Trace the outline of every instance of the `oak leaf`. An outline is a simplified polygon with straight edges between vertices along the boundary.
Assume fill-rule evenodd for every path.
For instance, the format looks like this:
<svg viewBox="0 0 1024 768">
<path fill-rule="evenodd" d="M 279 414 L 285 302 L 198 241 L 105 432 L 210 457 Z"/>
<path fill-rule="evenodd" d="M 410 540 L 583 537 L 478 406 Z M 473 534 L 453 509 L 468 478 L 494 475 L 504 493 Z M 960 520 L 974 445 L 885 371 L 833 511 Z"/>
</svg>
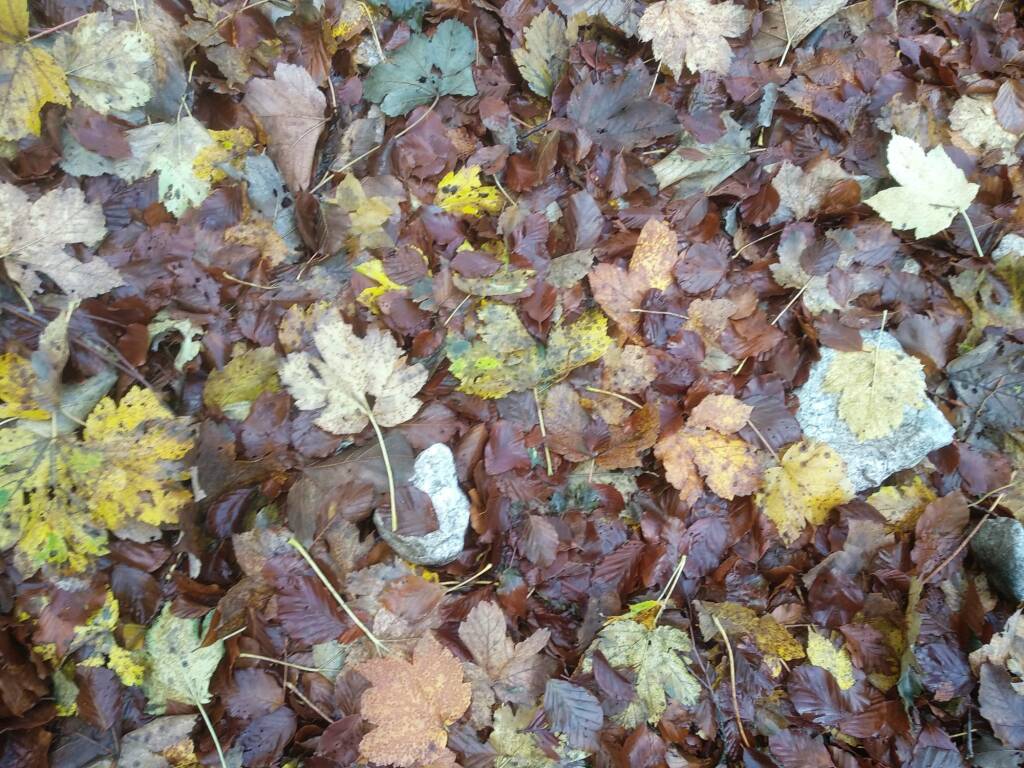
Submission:
<svg viewBox="0 0 1024 768">
<path fill-rule="evenodd" d="M 87 203 L 82 192 L 75 188 L 54 189 L 32 203 L 21 189 L 5 182 L 0 182 L 0 256 L 9 277 L 21 285 L 27 294 L 38 292 L 41 288 L 40 272 L 50 278 L 69 296 L 80 298 L 97 296 L 123 284 L 122 276 L 98 256 L 87 262 L 81 262 L 65 252 L 65 246 L 74 243 L 94 245 L 104 238 L 107 232 L 102 207 L 97 203 Z"/>
<path fill-rule="evenodd" d="M 715 620 L 716 618 L 728 636 L 748 637 L 754 642 L 763 655 L 763 659 L 773 674 L 778 674 L 782 667 L 781 662 L 804 658 L 804 650 L 800 643 L 780 624 L 770 615 L 759 616 L 755 611 L 740 604 L 729 602 L 718 603 L 697 601 L 700 630 L 706 641 L 722 639 Z"/>
<path fill-rule="evenodd" d="M 145 647 L 147 671 L 143 687 L 148 699 L 147 712 L 163 715 L 169 702 L 197 705 L 208 703 L 211 699 L 209 683 L 224 654 L 224 643 L 220 641 L 203 646 L 203 624 L 197 619 L 181 618 L 172 614 L 171 603 L 167 603 L 155 622 L 146 632 Z"/>
<path fill-rule="evenodd" d="M 923 367 L 917 359 L 897 350 L 866 345 L 862 351 L 837 353 L 824 377 L 823 389 L 838 396 L 838 414 L 858 440 L 865 441 L 883 437 L 895 431 L 904 420 L 907 409 L 922 409 L 926 403 Z"/>
<path fill-rule="evenodd" d="M 362 695 L 361 710 L 363 718 L 378 727 L 364 736 L 360 744 L 360 752 L 364 758 L 376 763 L 407 767 L 437 763 L 454 765 L 453 754 L 446 748 L 447 738 L 446 727 L 460 718 L 470 705 L 470 685 L 463 681 L 462 667 L 457 659 L 428 632 L 416 643 L 411 661 L 393 657 L 368 660 L 355 668 L 372 686 Z"/>
<path fill-rule="evenodd" d="M 503 201 L 497 186 L 483 185 L 480 180 L 480 165 L 464 166 L 460 171 L 447 173 L 438 184 L 435 202 L 441 209 L 449 213 L 473 216 L 480 216 L 484 214 L 495 214 L 501 211 Z"/>
<path fill-rule="evenodd" d="M 567 62 L 570 48 L 566 32 L 566 23 L 562 17 L 545 9 L 532 20 L 523 32 L 523 46 L 512 51 L 513 58 L 523 77 L 533 92 L 544 97 L 550 97 L 554 87 L 560 78 Z"/>
<path fill-rule="evenodd" d="M 317 426 L 335 434 L 357 434 L 373 421 L 380 427 L 396 426 L 411 418 L 419 410 L 421 403 L 415 396 L 426 382 L 429 372 L 420 364 L 408 365 L 404 354 L 389 332 L 374 326 L 369 327 L 363 338 L 358 337 L 347 323 L 335 313 L 319 321 L 311 335 L 320 357 L 306 352 L 291 352 L 280 367 L 279 376 L 301 410 L 323 409 L 315 421 Z M 374 398 L 372 407 L 367 396 Z"/>
<path fill-rule="evenodd" d="M 278 63 L 273 78 L 255 78 L 249 82 L 242 103 L 260 123 L 268 137 L 268 152 L 278 167 L 292 193 L 309 187 L 315 153 L 321 132 L 326 123 L 324 116 L 326 98 L 305 68 L 294 64 Z"/>
<path fill-rule="evenodd" d="M 671 71 L 677 80 L 681 77 L 684 64 L 693 74 L 708 71 L 723 74 L 728 72 L 733 56 L 731 48 L 725 38 L 741 36 L 749 27 L 752 16 L 747 9 L 727 1 L 715 4 L 705 0 L 661 0 L 647 6 L 639 23 L 638 34 L 639 40 L 652 42 L 653 55 Z"/>
<path fill-rule="evenodd" d="M 864 201 L 897 229 L 914 229 L 915 237 L 919 239 L 932 236 L 948 227 L 957 213 L 963 213 L 973 201 L 979 189 L 978 185 L 967 181 L 965 174 L 952 162 L 942 147 L 938 146 L 927 152 L 914 140 L 894 134 L 887 149 L 887 166 L 893 178 L 900 185 L 883 190 Z"/>
<path fill-rule="evenodd" d="M 807 523 L 820 526 L 834 507 L 853 498 L 854 492 L 847 475 L 844 461 L 836 451 L 826 444 L 809 441 L 802 441 L 787 449 L 778 466 L 766 469 L 763 493 L 756 499 L 762 511 L 776 526 L 784 542 L 790 544 L 801 535 Z"/>
</svg>

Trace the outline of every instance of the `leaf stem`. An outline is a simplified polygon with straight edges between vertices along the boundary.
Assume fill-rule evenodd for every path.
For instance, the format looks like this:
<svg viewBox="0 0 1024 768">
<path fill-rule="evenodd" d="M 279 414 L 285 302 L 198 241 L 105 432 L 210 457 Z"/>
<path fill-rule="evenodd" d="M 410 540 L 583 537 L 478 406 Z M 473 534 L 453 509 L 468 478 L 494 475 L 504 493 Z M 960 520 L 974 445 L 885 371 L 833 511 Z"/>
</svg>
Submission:
<svg viewBox="0 0 1024 768">
<path fill-rule="evenodd" d="M 749 749 L 750 744 L 745 732 L 740 713 L 737 693 L 736 688 L 736 680 L 734 656 L 730 641 L 725 630 L 717 616 L 712 615 L 711 617 L 722 637 L 726 648 L 728 659 L 730 676 L 731 694 L 734 710 L 734 714 L 742 742 Z"/>
<path fill-rule="evenodd" d="M 397 510 L 395 497 L 396 491 L 393 471 L 388 451 L 380 428 L 371 411 L 368 408 L 365 412 L 376 435 L 382 453 L 388 484 L 391 527 L 392 531 L 397 531 Z"/>
<path fill-rule="evenodd" d="M 291 537 L 288 542 L 304 559 L 321 582 L 338 604 L 354 623 L 366 636 L 380 653 L 388 652 L 387 648 L 363 623 L 347 604 L 302 544 L 296 538 Z"/>
<path fill-rule="evenodd" d="M 616 398 L 638 409 L 643 408 L 642 404 L 622 394 L 599 388 L 586 385 L 585 390 L 592 393 L 600 394 Z"/>
<path fill-rule="evenodd" d="M 305 672 L 318 673 L 322 674 L 323 670 L 319 668 L 310 667 L 270 657 L 255 654 L 245 653 L 243 652 L 238 655 L 239 658 L 246 658 L 276 664 L 287 668 L 294 669 Z"/>
<path fill-rule="evenodd" d="M 667 604 L 667 601 L 671 595 L 679 581 L 684 567 L 687 560 L 687 555 L 683 554 L 675 567 L 671 576 L 665 587 L 658 597 L 659 609 L 654 620 L 654 624 L 656 625 L 662 614 Z"/>
<path fill-rule="evenodd" d="M 198 697 L 193 693 L 193 699 L 195 704 L 199 710 L 201 716 L 214 744 L 217 753 L 221 768 L 228 768 L 221 744 L 211 721 L 204 707 L 200 702 Z M 189 686 L 191 692 L 191 683 Z"/>
<path fill-rule="evenodd" d="M 962 209 L 959 212 L 966 224 L 977 253 L 981 259 L 986 259 L 985 254 L 980 243 L 975 229 L 966 211 Z"/>
<path fill-rule="evenodd" d="M 546 463 L 546 469 L 548 477 L 553 475 L 553 467 L 551 455 L 549 447 L 547 443 L 547 433 L 542 408 L 539 397 L 537 388 L 535 386 L 532 390 L 538 417 L 538 423 L 543 443 Z"/>
</svg>

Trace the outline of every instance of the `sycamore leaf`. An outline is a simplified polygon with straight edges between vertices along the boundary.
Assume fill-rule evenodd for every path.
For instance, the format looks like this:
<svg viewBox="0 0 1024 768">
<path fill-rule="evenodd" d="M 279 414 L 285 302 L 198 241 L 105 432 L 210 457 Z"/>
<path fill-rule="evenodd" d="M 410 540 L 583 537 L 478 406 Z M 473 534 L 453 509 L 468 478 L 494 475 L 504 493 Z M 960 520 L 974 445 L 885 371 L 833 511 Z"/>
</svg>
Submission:
<svg viewBox="0 0 1024 768">
<path fill-rule="evenodd" d="M 41 289 L 40 272 L 50 278 L 69 296 L 80 298 L 97 296 L 123 284 L 122 276 L 98 256 L 89 262 L 81 262 L 65 252 L 65 246 L 72 243 L 97 244 L 107 233 L 102 206 L 98 203 L 87 203 L 82 192 L 76 188 L 60 188 L 51 190 L 33 203 L 19 187 L 0 181 L 0 256 L 9 277 L 19 283 L 26 293 L 35 293 Z"/>
<path fill-rule="evenodd" d="M 927 505 L 937 498 L 935 492 L 923 482 L 920 476 L 914 476 L 912 483 L 896 486 L 883 486 L 866 498 L 866 502 L 876 509 L 892 527 L 905 530 L 913 528 Z"/>
<path fill-rule="evenodd" d="M 176 523 L 179 510 L 191 501 L 191 493 L 179 484 L 184 472 L 179 462 L 193 446 L 187 419 L 173 417 L 149 389 L 132 388 L 117 404 L 105 397 L 88 416 L 81 440 L 71 434 L 52 439 L 45 423 L 40 430 L 29 429 L 27 421 L 0 431 L 0 488 L 12 492 L 0 514 L 0 543 L 5 548 L 17 542 L 16 561 L 27 573 L 46 563 L 82 570 L 90 557 L 106 553 L 107 531 L 136 521 L 153 526 Z"/>
<path fill-rule="evenodd" d="M 812 627 L 808 632 L 807 651 L 808 662 L 826 670 L 831 673 L 840 689 L 847 690 L 854 686 L 855 681 L 852 663 L 848 652 L 843 648 L 836 649 L 831 640 L 820 634 Z"/>
<path fill-rule="evenodd" d="M 371 415 L 379 426 L 390 427 L 403 423 L 416 414 L 422 404 L 415 396 L 428 379 L 428 370 L 419 364 L 407 365 L 405 356 L 388 331 L 371 325 L 363 338 L 357 337 L 351 327 L 335 313 L 320 320 L 311 335 L 320 357 L 306 352 L 291 352 L 280 367 L 280 377 L 301 410 L 323 409 L 315 421 L 317 426 L 335 434 L 356 434 L 369 425 Z M 371 408 L 367 396 L 375 398 Z"/>
<path fill-rule="evenodd" d="M 205 148 L 213 144 L 214 140 L 207 129 L 195 118 L 187 116 L 174 123 L 155 123 L 130 130 L 126 133 L 134 159 L 128 167 L 118 167 L 118 173 L 129 182 L 157 172 L 159 196 L 165 207 L 173 216 L 180 217 L 190 208 L 202 202 L 211 192 L 210 182 L 195 175 L 194 163 Z"/>
<path fill-rule="evenodd" d="M 965 211 L 977 195 L 979 185 L 968 182 L 964 174 L 952 161 L 940 145 L 926 153 L 914 140 L 894 134 L 887 149 L 888 171 L 899 185 L 882 191 L 864 201 L 897 229 L 914 229 L 915 237 L 919 239 L 932 236 L 948 227 L 957 213 Z"/>
<path fill-rule="evenodd" d="M 6 0 L 0 15 L 0 141 L 15 141 L 27 135 L 39 135 L 41 127 L 39 112 L 46 102 L 70 106 L 70 93 L 64 72 L 48 52 L 25 41 L 29 32 L 28 0 Z"/>
<path fill-rule="evenodd" d="M 631 619 L 622 619 L 605 625 L 592 643 L 583 663 L 583 670 L 589 672 L 592 667 L 592 653 L 599 649 L 612 667 L 629 669 L 635 674 L 636 696 L 615 719 L 622 726 L 632 729 L 645 721 L 655 724 L 661 719 L 670 697 L 684 706 L 693 706 L 700 696 L 700 685 L 687 667 L 685 657 L 679 654 L 690 651 L 690 641 L 686 634 L 674 627 L 660 626 L 652 628 Z"/>
<path fill-rule="evenodd" d="M 206 406 L 217 408 L 232 419 L 243 420 L 248 416 L 252 402 L 265 392 L 277 392 L 280 388 L 278 373 L 278 359 L 274 347 L 260 347 L 237 354 L 220 370 L 212 371 L 203 390 L 203 401 Z"/>
<path fill-rule="evenodd" d="M 273 78 L 254 78 L 249 83 L 242 103 L 258 121 L 268 136 L 268 151 L 292 193 L 309 187 L 316 149 L 322 130 L 326 124 L 324 117 L 326 98 L 305 68 L 294 64 L 278 63 Z"/>
<path fill-rule="evenodd" d="M 677 80 L 681 77 L 684 64 L 694 74 L 708 71 L 724 74 L 728 72 L 733 56 L 731 48 L 725 38 L 741 36 L 750 26 L 751 11 L 727 1 L 715 4 L 705 0 L 661 0 L 647 6 L 639 25 L 638 36 L 640 40 L 652 42 L 653 55 L 671 71 Z"/>
<path fill-rule="evenodd" d="M 480 166 L 465 166 L 460 171 L 447 173 L 438 184 L 438 188 L 434 203 L 448 213 L 475 216 L 498 213 L 502 210 L 503 200 L 496 186 L 482 185 L 480 179 Z"/>
<path fill-rule="evenodd" d="M 208 703 L 211 699 L 209 683 L 224 654 L 224 645 L 221 640 L 203 647 L 204 628 L 198 619 L 179 618 L 172 613 L 171 604 L 167 603 L 154 623 L 146 632 L 145 647 L 147 671 L 143 687 L 148 699 L 147 712 L 162 715 L 169 702 L 198 705 Z"/>
<path fill-rule="evenodd" d="M 476 48 L 472 31 L 462 23 L 447 19 L 437 27 L 432 37 L 415 33 L 404 46 L 389 54 L 388 59 L 373 68 L 363 82 L 363 93 L 368 100 L 381 106 L 382 111 L 389 116 L 405 115 L 416 106 L 429 103 L 438 97 L 446 95 L 474 96 L 477 92 L 473 78 L 472 69 Z"/>
<path fill-rule="evenodd" d="M 53 55 L 66 73 L 71 90 L 82 102 L 100 114 L 108 114 L 111 110 L 126 111 L 145 104 L 151 98 L 154 63 L 154 44 L 150 35 L 135 24 L 127 22 L 115 22 L 110 12 L 89 14 L 81 18 L 71 31 L 58 37 L 53 47 Z"/>
<path fill-rule="evenodd" d="M 484 301 L 477 310 L 476 338 L 473 342 L 450 333 L 446 342 L 446 352 L 451 362 L 450 372 L 460 381 L 459 391 L 487 398 L 502 398 L 510 392 L 531 389 L 543 383 L 556 381 L 576 368 L 599 359 L 611 343 L 606 331 L 607 319 L 598 311 L 592 310 L 585 313 L 572 323 L 556 326 L 549 335 L 546 348 L 537 343 L 522 324 L 512 306 Z"/>
<path fill-rule="evenodd" d="M 838 414 L 859 441 L 878 439 L 895 431 L 904 420 L 907 409 L 922 409 L 926 402 L 923 366 L 917 359 L 897 350 L 866 345 L 861 352 L 837 352 L 823 380 L 823 389 L 838 395 Z"/>
<path fill-rule="evenodd" d="M 533 92 L 544 97 L 550 96 L 566 65 L 570 47 L 566 32 L 566 22 L 558 15 L 546 9 L 534 17 L 524 31 L 523 46 L 512 51 L 513 57 L 520 72 Z"/>
<path fill-rule="evenodd" d="M 569 18 L 577 17 L 588 23 L 593 23 L 598 16 L 609 24 L 619 29 L 626 34 L 632 36 L 636 34 L 643 6 L 635 0 L 554 0 L 554 4 Z"/>
<path fill-rule="evenodd" d="M 364 185 L 352 174 L 345 176 L 336 189 L 333 197 L 325 201 L 325 205 L 334 206 L 346 216 L 347 231 L 349 250 L 354 251 L 392 247 L 393 240 L 384 227 L 389 220 L 400 215 L 400 198 L 394 196 L 369 194 L 364 190 Z"/>
<path fill-rule="evenodd" d="M 804 658 L 804 650 L 800 643 L 781 625 L 770 615 L 759 616 L 752 610 L 742 605 L 729 602 L 717 603 L 697 601 L 700 628 L 702 634 L 707 641 L 720 640 L 721 636 L 714 621 L 716 617 L 727 635 L 751 638 L 762 653 L 766 664 L 774 675 L 781 670 L 781 662 Z"/>
<path fill-rule="evenodd" d="M 764 492 L 756 499 L 762 511 L 776 526 L 784 542 L 790 544 L 800 536 L 807 523 L 820 526 L 834 507 L 854 498 L 853 488 L 847 476 L 845 463 L 838 453 L 826 444 L 805 440 L 790 447 L 781 458 L 780 466 L 769 468 L 765 473 Z"/>
<path fill-rule="evenodd" d="M 504 702 L 526 705 L 534 702 L 543 689 L 545 680 L 550 672 L 548 660 L 540 654 L 550 639 L 550 631 L 546 629 L 538 630 L 520 643 L 514 643 L 507 635 L 505 614 L 497 604 L 488 601 L 477 604 L 460 626 L 458 631 L 459 637 L 470 652 L 477 665 L 486 673 L 499 699 Z"/>
<path fill-rule="evenodd" d="M 834 15 L 847 4 L 847 0 L 776 0 L 775 4 L 763 8 L 761 26 L 751 42 L 755 61 L 762 61 L 779 58 L 788 50 L 796 47 L 814 30 Z"/>
<path fill-rule="evenodd" d="M 460 718 L 470 705 L 470 685 L 463 681 L 462 669 L 458 660 L 428 632 L 416 643 L 411 662 L 395 657 L 373 659 L 362 663 L 355 669 L 372 684 L 361 698 L 362 717 L 377 727 L 361 739 L 360 752 L 364 759 L 380 764 L 407 767 L 432 764 L 452 757 L 448 749 L 446 727 Z"/>
<path fill-rule="evenodd" d="M 665 290 L 673 283 L 673 267 L 680 257 L 675 233 L 666 222 L 651 218 L 646 222 L 639 236 L 627 271 L 613 264 L 600 263 L 589 272 L 589 282 L 595 298 L 608 315 L 628 333 L 634 334 L 638 327 L 640 315 L 632 310 L 640 307 L 645 293 L 652 289 Z"/>
<path fill-rule="evenodd" d="M 0 354 L 0 419 L 23 419 L 36 421 L 49 419 L 51 414 L 48 409 L 40 407 L 35 397 L 36 377 L 31 361 L 12 352 Z"/>
</svg>

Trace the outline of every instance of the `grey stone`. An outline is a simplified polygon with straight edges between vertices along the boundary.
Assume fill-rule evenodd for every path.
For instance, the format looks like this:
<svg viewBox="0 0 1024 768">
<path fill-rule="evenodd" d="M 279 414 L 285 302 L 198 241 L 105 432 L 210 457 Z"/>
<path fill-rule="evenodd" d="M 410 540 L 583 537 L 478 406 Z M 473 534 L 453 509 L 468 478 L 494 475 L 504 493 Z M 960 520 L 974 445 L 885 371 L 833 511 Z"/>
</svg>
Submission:
<svg viewBox="0 0 1024 768">
<path fill-rule="evenodd" d="M 800 403 L 797 416 L 806 438 L 829 444 L 846 462 L 848 475 L 854 489 L 858 491 L 881 485 L 892 473 L 918 465 L 928 454 L 953 442 L 954 430 L 938 408 L 929 399 L 921 409 L 906 407 L 902 424 L 889 434 L 873 440 L 859 441 L 838 414 L 838 395 L 823 389 L 825 374 L 839 352 L 823 346 L 820 360 L 812 366 L 808 380 L 797 392 Z M 875 331 L 862 331 L 862 338 L 873 347 L 877 344 L 883 349 L 903 351 L 899 342 L 891 334 Z M 920 374 L 923 387 L 924 377 L 923 370 Z"/>
<path fill-rule="evenodd" d="M 427 448 L 416 457 L 414 471 L 410 483 L 430 497 L 438 522 L 438 529 L 422 536 L 399 534 L 391 530 L 390 518 L 386 511 L 378 511 L 373 518 L 379 534 L 399 556 L 411 562 L 423 565 L 442 565 L 454 560 L 463 549 L 465 533 L 470 520 L 470 506 L 469 499 L 459 486 L 453 454 L 446 444 L 438 443 Z"/>
<path fill-rule="evenodd" d="M 1019 601 L 1024 601 L 1024 525 L 1012 518 L 995 518 L 985 522 L 971 541 L 971 547 L 973 555 L 993 586 L 1005 595 Z"/>
</svg>

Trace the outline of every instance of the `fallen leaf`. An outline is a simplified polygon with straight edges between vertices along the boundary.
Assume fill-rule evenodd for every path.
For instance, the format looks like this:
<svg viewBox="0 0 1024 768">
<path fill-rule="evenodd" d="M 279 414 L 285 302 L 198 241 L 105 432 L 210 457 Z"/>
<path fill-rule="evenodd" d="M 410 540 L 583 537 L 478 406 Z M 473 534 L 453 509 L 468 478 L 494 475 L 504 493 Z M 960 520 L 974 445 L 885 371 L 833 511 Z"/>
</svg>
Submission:
<svg viewBox="0 0 1024 768">
<path fill-rule="evenodd" d="M 334 195 L 325 201 L 325 206 L 335 206 L 346 214 L 346 227 L 350 252 L 391 247 L 394 243 L 384 226 L 390 220 L 401 215 L 400 198 L 396 196 L 369 194 L 365 191 L 364 185 L 354 176 L 350 174 L 344 177 L 335 190 Z"/>
<path fill-rule="evenodd" d="M 866 498 L 866 502 L 876 509 L 892 527 L 903 530 L 908 530 L 914 526 L 927 505 L 936 499 L 936 493 L 922 481 L 921 476 L 915 476 L 912 482 L 902 485 L 881 486 L 877 491 Z"/>
<path fill-rule="evenodd" d="M 294 192 L 308 188 L 318 141 L 326 122 L 324 115 L 326 99 L 307 70 L 295 64 L 278 63 L 273 78 L 255 78 L 250 80 L 242 103 L 259 122 L 268 136 L 268 152 L 278 167 L 290 190 Z"/>
<path fill-rule="evenodd" d="M 685 198 L 698 192 L 708 194 L 750 160 L 750 130 L 737 123 L 729 113 L 723 113 L 721 118 L 726 130 L 721 137 L 712 143 L 701 143 L 691 134 L 685 131 L 677 148 L 656 163 L 652 168 L 661 190 L 677 184 L 673 193 L 680 198 Z"/>
<path fill-rule="evenodd" d="M 130 130 L 127 136 L 133 155 L 132 159 L 119 164 L 118 174 L 130 182 L 157 172 L 159 181 L 159 195 L 168 211 L 178 218 L 189 209 L 201 203 L 211 192 L 210 182 L 197 176 L 193 165 L 205 148 L 213 144 L 214 140 L 209 131 L 195 118 L 187 116 L 174 123 L 155 123 Z"/>
<path fill-rule="evenodd" d="M 542 703 L 553 731 L 564 733 L 570 746 L 577 749 L 595 750 L 597 744 L 595 737 L 604 720 L 604 714 L 600 703 L 595 696 L 582 687 L 563 680 L 548 679 Z"/>
<path fill-rule="evenodd" d="M 652 42 L 653 55 L 671 71 L 676 79 L 680 79 L 684 65 L 693 73 L 708 71 L 724 74 L 728 72 L 733 56 L 732 50 L 725 38 L 739 37 L 750 27 L 751 15 L 747 9 L 727 1 L 715 4 L 705 0 L 660 0 L 647 6 L 637 28 L 639 40 Z"/>
<path fill-rule="evenodd" d="M 460 718 L 470 705 L 470 685 L 463 681 L 462 668 L 457 659 L 428 632 L 416 644 L 411 662 L 393 657 L 374 659 L 362 663 L 355 669 L 372 684 L 362 697 L 361 712 L 364 718 L 377 727 L 363 737 L 360 746 L 361 755 L 369 761 L 405 767 L 430 764 L 451 759 L 447 744 L 446 727 Z"/>
<path fill-rule="evenodd" d="M 940 145 L 926 153 L 914 140 L 894 134 L 887 149 L 889 173 L 899 185 L 879 192 L 864 202 L 898 229 L 914 229 L 915 238 L 922 239 L 934 235 L 948 227 L 957 213 L 964 212 L 973 201 L 979 189 L 978 185 L 967 181 L 966 176 L 949 158 Z"/>
<path fill-rule="evenodd" d="M 779 195 L 779 208 L 774 216 L 775 220 L 784 220 L 788 218 L 803 219 L 818 210 L 830 189 L 835 183 L 852 178 L 837 161 L 827 157 L 816 161 L 808 171 L 785 160 L 771 182 Z"/>
<path fill-rule="evenodd" d="M 748 422 L 754 407 L 745 404 L 730 395 L 716 394 L 709 394 L 693 409 L 687 423 L 688 428 L 711 428 L 723 434 L 732 434 L 741 430 Z"/>
<path fill-rule="evenodd" d="M 839 454 L 827 445 L 806 440 L 789 447 L 781 459 L 780 465 L 766 470 L 764 476 L 764 492 L 758 495 L 757 502 L 761 510 L 775 525 L 785 543 L 790 544 L 800 536 L 807 524 L 821 525 L 834 507 L 852 499 L 854 495 L 852 485 L 847 477 L 845 464 Z"/>
<path fill-rule="evenodd" d="M 224 644 L 220 640 L 204 647 L 201 622 L 196 619 L 179 618 L 172 613 L 171 604 L 167 603 L 155 622 L 146 632 L 145 647 L 147 670 L 143 687 L 149 702 L 146 711 L 162 715 L 166 710 L 168 702 L 197 705 L 208 703 L 211 699 L 209 683 L 224 654 Z"/>
<path fill-rule="evenodd" d="M 600 17 L 610 24 L 628 35 L 632 36 L 636 34 L 642 11 L 644 6 L 634 0 L 555 0 L 555 4 L 567 17 L 572 18 L 580 15 L 589 19 Z"/>
<path fill-rule="evenodd" d="M 830 672 L 841 690 L 848 690 L 854 686 L 855 680 L 852 663 L 848 652 L 843 648 L 837 649 L 827 637 L 822 635 L 815 629 L 808 629 L 807 656 L 809 662 Z"/>
<path fill-rule="evenodd" d="M 570 45 L 567 37 L 565 21 L 559 15 L 544 9 L 541 13 L 535 16 L 525 30 L 523 36 L 523 46 L 512 50 L 513 58 L 523 77 L 533 92 L 544 97 L 550 97 L 555 84 L 559 80 L 568 60 Z"/>
<path fill-rule="evenodd" d="M 780 57 L 787 51 L 797 47 L 808 35 L 842 9 L 848 0 L 777 0 L 774 4 L 763 9 L 760 29 L 751 42 L 755 61 L 763 61 Z"/>
<path fill-rule="evenodd" d="M 27 294 L 39 292 L 42 286 L 38 273 L 48 276 L 69 296 L 83 298 L 99 295 L 123 284 L 122 276 L 98 256 L 87 262 L 81 262 L 66 253 L 65 246 L 73 243 L 96 244 L 107 235 L 102 207 L 96 203 L 87 203 L 82 192 L 74 188 L 55 188 L 32 203 L 24 191 L 0 180 L 0 256 L 9 277 L 19 283 Z"/>
<path fill-rule="evenodd" d="M 276 392 L 280 390 L 280 382 L 278 376 L 278 358 L 273 347 L 261 347 L 237 353 L 222 369 L 213 371 L 208 378 L 203 391 L 203 402 L 208 407 L 214 407 L 233 419 L 241 421 L 248 416 L 253 401 L 265 392 Z"/>
<path fill-rule="evenodd" d="M 1022 132 L 1008 131 L 997 119 L 994 106 L 994 97 L 985 95 L 975 96 L 966 95 L 958 99 L 949 114 L 949 124 L 952 131 L 953 144 L 976 156 L 991 153 L 996 163 L 1013 164 L 1017 162 L 1015 149 Z"/>
<path fill-rule="evenodd" d="M 801 659 L 805 656 L 803 647 L 789 632 L 770 615 L 759 616 L 756 612 L 745 606 L 730 602 L 716 603 L 696 600 L 695 604 L 698 610 L 700 629 L 706 641 L 721 640 L 721 635 L 713 618 L 717 618 L 728 636 L 750 638 L 762 653 L 766 664 L 774 676 L 782 670 L 782 662 Z"/>
<path fill-rule="evenodd" d="M 447 173 L 438 184 L 435 200 L 435 204 L 448 213 L 471 216 L 480 216 L 484 214 L 495 214 L 500 212 L 504 202 L 497 187 L 482 184 L 480 180 L 480 166 L 465 166 L 460 171 Z"/>
</svg>

